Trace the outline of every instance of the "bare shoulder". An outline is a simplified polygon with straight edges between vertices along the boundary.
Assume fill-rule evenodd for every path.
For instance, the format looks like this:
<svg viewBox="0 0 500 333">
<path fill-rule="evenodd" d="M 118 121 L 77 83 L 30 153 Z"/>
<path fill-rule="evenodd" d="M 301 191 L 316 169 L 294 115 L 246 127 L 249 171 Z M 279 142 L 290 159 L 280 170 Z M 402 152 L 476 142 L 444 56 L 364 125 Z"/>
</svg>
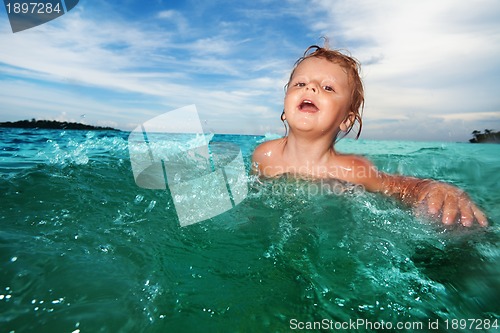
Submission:
<svg viewBox="0 0 500 333">
<path fill-rule="evenodd" d="M 252 173 L 256 173 L 262 176 L 267 176 L 271 177 L 283 173 L 283 169 L 281 166 L 281 160 L 282 156 L 284 139 L 282 138 L 264 142 L 259 145 L 255 149 L 252 156 Z"/>
<path fill-rule="evenodd" d="M 362 156 L 350 154 L 337 154 L 337 160 L 338 166 L 342 169 L 341 173 L 344 179 L 350 182 L 363 185 L 370 191 L 374 191 L 378 190 L 381 179 L 381 174 L 370 160 Z"/>
<path fill-rule="evenodd" d="M 262 143 L 256 147 L 253 153 L 252 158 L 252 162 L 263 163 L 270 160 L 277 154 L 281 152 L 284 138 L 279 138 L 281 139 L 276 139 L 267 141 Z"/>
<path fill-rule="evenodd" d="M 374 169 L 375 167 L 373 163 L 368 159 L 364 157 L 359 155 L 349 154 L 337 154 L 338 162 L 342 167 L 346 168 L 353 169 L 353 170 L 363 168 Z"/>
</svg>

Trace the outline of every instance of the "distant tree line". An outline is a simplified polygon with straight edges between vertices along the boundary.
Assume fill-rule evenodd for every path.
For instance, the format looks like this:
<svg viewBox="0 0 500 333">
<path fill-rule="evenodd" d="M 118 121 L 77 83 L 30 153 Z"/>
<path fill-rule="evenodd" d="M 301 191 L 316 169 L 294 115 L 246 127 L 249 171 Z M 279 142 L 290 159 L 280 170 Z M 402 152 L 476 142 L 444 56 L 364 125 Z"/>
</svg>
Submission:
<svg viewBox="0 0 500 333">
<path fill-rule="evenodd" d="M 494 130 L 489 129 L 485 129 L 484 132 L 483 132 L 476 130 L 472 131 L 473 138 L 469 140 L 469 142 L 474 143 L 500 143 L 500 132 L 494 132 Z"/>
<path fill-rule="evenodd" d="M 117 131 L 119 130 L 109 127 L 105 127 L 89 125 L 80 123 L 70 122 L 65 122 L 46 120 L 38 120 L 32 119 L 30 120 L 24 120 L 13 122 L 4 122 L 0 123 L 0 127 L 15 128 L 45 129 L 50 129 L 73 130 L 112 130 Z"/>
</svg>

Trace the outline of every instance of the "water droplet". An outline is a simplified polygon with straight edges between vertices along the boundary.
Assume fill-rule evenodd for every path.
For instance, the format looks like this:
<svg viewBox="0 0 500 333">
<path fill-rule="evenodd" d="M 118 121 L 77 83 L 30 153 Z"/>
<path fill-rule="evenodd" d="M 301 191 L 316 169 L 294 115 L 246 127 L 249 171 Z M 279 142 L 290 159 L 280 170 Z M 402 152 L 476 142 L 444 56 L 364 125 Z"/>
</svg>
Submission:
<svg viewBox="0 0 500 333">
<path fill-rule="evenodd" d="M 137 204 L 143 201 L 144 197 L 144 196 L 139 194 L 137 195 L 136 196 L 134 200 L 134 203 Z"/>
<path fill-rule="evenodd" d="M 155 200 L 151 200 L 150 204 L 148 206 L 144 211 L 145 212 L 151 212 L 155 206 L 156 205 L 156 201 Z"/>
</svg>

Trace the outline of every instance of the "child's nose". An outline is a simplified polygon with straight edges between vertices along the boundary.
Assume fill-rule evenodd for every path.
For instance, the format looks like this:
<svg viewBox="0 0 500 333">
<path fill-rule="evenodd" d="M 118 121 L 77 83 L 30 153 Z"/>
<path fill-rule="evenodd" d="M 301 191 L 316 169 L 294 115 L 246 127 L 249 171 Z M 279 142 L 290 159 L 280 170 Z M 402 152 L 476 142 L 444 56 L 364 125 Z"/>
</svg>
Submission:
<svg viewBox="0 0 500 333">
<path fill-rule="evenodd" d="M 313 90 L 311 91 L 316 92 L 318 91 L 318 87 L 317 86 L 314 82 L 311 82 L 307 84 L 306 89 L 307 90 Z"/>
</svg>

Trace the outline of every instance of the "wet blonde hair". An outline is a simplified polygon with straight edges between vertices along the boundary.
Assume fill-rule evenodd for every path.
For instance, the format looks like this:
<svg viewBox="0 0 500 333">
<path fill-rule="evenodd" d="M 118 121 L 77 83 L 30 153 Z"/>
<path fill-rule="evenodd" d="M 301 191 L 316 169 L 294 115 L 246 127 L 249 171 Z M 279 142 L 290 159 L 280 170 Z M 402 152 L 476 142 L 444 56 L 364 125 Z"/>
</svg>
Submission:
<svg viewBox="0 0 500 333">
<path fill-rule="evenodd" d="M 312 57 L 321 58 L 341 66 L 348 76 L 351 87 L 351 104 L 349 108 L 349 117 L 354 117 L 344 136 L 350 133 L 356 122 L 359 124 L 358 131 L 356 137 L 357 140 L 361 134 L 362 124 L 362 114 L 364 107 L 364 90 L 362 81 L 360 76 L 361 66 L 358 60 L 349 55 L 343 53 L 339 50 L 332 50 L 328 48 L 327 41 L 325 41 L 325 46 L 321 47 L 316 45 L 309 46 L 304 53 L 304 55 L 296 61 L 288 82 L 285 86 L 285 90 L 288 89 L 289 84 L 292 79 L 296 69 L 304 60 Z M 284 120 L 284 111 L 280 119 Z"/>
</svg>

